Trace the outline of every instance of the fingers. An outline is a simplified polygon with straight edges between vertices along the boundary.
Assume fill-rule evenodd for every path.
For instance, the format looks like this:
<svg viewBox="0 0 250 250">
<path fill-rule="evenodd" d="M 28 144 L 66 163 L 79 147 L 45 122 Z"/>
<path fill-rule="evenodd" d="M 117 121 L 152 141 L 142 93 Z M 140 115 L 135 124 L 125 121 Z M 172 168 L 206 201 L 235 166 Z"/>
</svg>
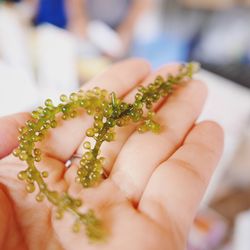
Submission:
<svg viewBox="0 0 250 250">
<path fill-rule="evenodd" d="M 92 122 L 92 118 L 88 116 L 82 111 L 77 117 L 71 120 L 65 121 L 59 120 L 59 126 L 55 129 L 51 130 L 42 144 L 41 148 L 50 155 L 60 160 L 65 161 L 70 158 L 82 141 L 85 136 L 85 132 L 87 128 L 91 126 Z M 147 76 L 150 70 L 149 65 L 146 61 L 138 59 L 130 59 L 112 66 L 108 70 L 85 85 L 84 85 L 83 89 L 91 89 L 96 86 L 107 90 L 116 92 L 119 97 L 123 96 Z"/>
<path fill-rule="evenodd" d="M 191 223 L 208 184 L 212 174 L 221 156 L 223 147 L 223 131 L 215 122 L 202 122 L 193 128 L 185 140 L 184 144 L 171 157 L 171 158 L 159 165 L 152 175 L 147 185 L 139 204 L 139 209 L 164 227 L 166 227 L 167 221 L 172 220 L 179 226 L 182 233 L 186 233 Z"/>
<path fill-rule="evenodd" d="M 192 80 L 185 85 L 179 88 L 174 92 L 157 112 L 156 118 L 162 127 L 162 132 L 158 135 L 151 133 L 139 134 L 136 132 L 130 136 L 120 153 L 111 172 L 111 178 L 126 194 L 129 199 L 136 204 L 140 198 L 143 191 L 150 177 L 154 170 L 160 163 L 168 158 L 176 149 L 182 143 L 185 136 L 191 128 L 202 110 L 206 95 L 206 88 L 201 82 Z"/>
<path fill-rule="evenodd" d="M 18 146 L 18 133 L 19 135 L 18 128 L 21 127 L 25 122 L 25 121 L 29 119 L 29 115 L 26 113 L 19 113 L 21 114 L 17 114 L 0 118 L 0 159 L 6 156 L 11 153 L 12 150 Z"/>
<path fill-rule="evenodd" d="M 109 92 L 114 92 L 120 97 L 121 97 L 128 93 L 150 73 L 150 67 L 149 63 L 145 60 L 141 59 L 129 59 L 115 64 L 107 70 L 101 74 L 95 77 L 82 87 L 83 90 L 87 90 L 96 87 L 104 88 Z"/>
<path fill-rule="evenodd" d="M 105 162 L 104 166 L 105 172 L 108 176 L 111 171 L 115 161 L 122 148 L 129 137 L 136 129 L 136 124 L 130 124 L 124 127 L 116 128 L 116 140 L 108 143 L 104 143 L 101 148 L 101 155 L 105 158 Z M 140 85 L 146 86 L 150 83 L 155 80 L 156 76 L 160 75 L 166 78 L 169 73 L 174 75 L 178 72 L 179 68 L 179 64 L 169 64 L 156 71 L 152 73 L 147 77 L 143 81 Z M 67 171 L 66 178 L 68 183 L 74 183 L 76 174 L 76 166 L 75 164 Z M 135 86 L 133 90 L 132 90 L 124 97 L 124 101 L 128 103 L 132 103 L 138 90 L 138 86 Z M 83 147 L 79 147 L 77 153 L 77 154 L 82 155 L 84 150 Z M 91 141 L 88 137 L 86 140 Z M 157 105 L 159 106 L 161 100 Z M 78 162 L 74 163 L 79 164 L 79 160 Z"/>
<path fill-rule="evenodd" d="M 116 140 L 109 143 L 104 143 L 102 146 L 102 156 L 104 156 L 106 160 L 105 161 L 105 172 L 109 174 L 111 170 L 115 160 L 122 147 L 130 135 L 134 132 L 136 128 L 135 124 L 132 123 L 127 126 L 118 128 L 117 126 L 116 129 Z M 179 68 L 179 65 L 175 64 L 177 65 L 167 65 L 156 71 L 150 74 L 140 85 L 142 86 L 146 86 L 155 79 L 158 75 L 162 75 L 164 77 L 171 73 L 173 75 L 177 73 Z M 133 90 L 128 93 L 124 98 L 123 100 L 128 103 L 133 103 L 135 96 L 138 91 L 138 86 L 135 86 Z M 83 149 L 84 148 L 80 147 L 77 152 L 79 155 L 83 153 Z M 88 137 L 86 139 L 90 141 Z"/>
</svg>

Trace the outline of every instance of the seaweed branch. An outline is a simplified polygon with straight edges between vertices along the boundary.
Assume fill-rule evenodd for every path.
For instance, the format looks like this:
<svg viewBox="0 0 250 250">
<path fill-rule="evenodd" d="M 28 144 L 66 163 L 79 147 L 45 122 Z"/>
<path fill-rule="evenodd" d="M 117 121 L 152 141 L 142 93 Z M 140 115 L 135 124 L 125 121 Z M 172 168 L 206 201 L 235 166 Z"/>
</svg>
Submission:
<svg viewBox="0 0 250 250">
<path fill-rule="evenodd" d="M 34 192 L 37 186 L 39 190 L 36 196 L 37 202 L 42 202 L 45 198 L 57 207 L 56 218 L 61 219 L 66 211 L 72 213 L 76 219 L 72 230 L 79 233 L 82 223 L 85 227 L 86 233 L 90 240 L 95 241 L 103 240 L 106 234 L 105 229 L 100 219 L 96 217 L 92 209 L 84 213 L 79 212 L 79 207 L 83 205 L 81 200 L 72 198 L 68 193 L 60 193 L 49 189 L 45 180 L 49 174 L 47 171 L 40 172 L 35 165 L 42 160 L 42 153 L 40 149 L 36 147 L 37 143 L 42 141 L 49 130 L 57 127 L 57 122 L 60 117 L 64 120 L 75 118 L 79 112 L 79 109 L 84 109 L 90 115 L 94 117 L 93 126 L 86 131 L 86 136 L 95 139 L 93 147 L 89 141 L 84 142 L 85 152 L 82 157 L 77 171 L 76 182 L 80 183 L 84 188 L 93 187 L 97 185 L 101 182 L 103 174 L 103 168 L 105 159 L 100 155 L 101 147 L 104 142 L 112 142 L 115 138 L 115 126 L 121 127 L 125 126 L 132 122 L 138 123 L 138 132 L 143 133 L 150 131 L 156 133 L 160 133 L 160 126 L 154 119 L 153 104 L 172 93 L 177 86 L 192 77 L 199 67 L 197 63 L 189 63 L 181 66 L 177 75 L 168 75 L 165 80 L 162 76 L 155 77 L 157 78 L 147 86 L 141 86 L 138 90 L 133 103 L 126 103 L 121 99 L 117 98 L 115 92 L 110 94 L 105 90 L 96 87 L 92 90 L 84 92 L 72 93 L 68 98 L 65 94 L 60 97 L 61 102 L 58 106 L 53 105 L 52 100 L 48 99 L 45 102 L 45 107 L 38 107 L 32 114 L 33 119 L 27 121 L 24 127 L 20 128 L 19 145 L 13 152 L 14 156 L 27 163 L 27 168 L 18 174 L 18 178 L 26 183 L 26 190 L 30 193 Z"/>
</svg>

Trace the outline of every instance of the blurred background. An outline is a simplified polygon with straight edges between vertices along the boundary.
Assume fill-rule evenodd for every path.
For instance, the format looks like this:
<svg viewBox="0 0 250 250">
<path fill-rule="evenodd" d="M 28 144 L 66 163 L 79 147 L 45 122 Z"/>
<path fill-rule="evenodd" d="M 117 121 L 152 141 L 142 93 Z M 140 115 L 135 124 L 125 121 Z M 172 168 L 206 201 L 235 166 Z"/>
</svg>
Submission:
<svg viewBox="0 0 250 250">
<path fill-rule="evenodd" d="M 149 59 L 154 70 L 167 62 L 197 60 L 203 67 L 197 77 L 205 81 L 209 90 L 209 96 L 200 120 L 213 119 L 220 123 L 225 131 L 225 147 L 224 154 L 196 218 L 190 237 L 188 246 L 188 250 L 250 250 L 250 83 L 250 0 L 95 0 L 26 0 L 20 1 L 0 0 L 0 116 L 22 111 L 30 111 L 41 103 L 46 97 L 57 101 L 60 94 L 76 90 L 85 82 L 118 60 L 134 56 Z"/>
</svg>

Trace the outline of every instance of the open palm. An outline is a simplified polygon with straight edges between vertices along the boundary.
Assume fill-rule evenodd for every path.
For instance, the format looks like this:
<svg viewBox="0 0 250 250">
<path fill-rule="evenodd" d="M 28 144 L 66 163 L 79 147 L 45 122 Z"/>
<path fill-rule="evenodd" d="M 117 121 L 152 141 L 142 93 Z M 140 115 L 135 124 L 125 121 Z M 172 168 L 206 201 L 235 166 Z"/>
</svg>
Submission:
<svg viewBox="0 0 250 250">
<path fill-rule="evenodd" d="M 189 230 L 198 207 L 213 171 L 221 155 L 223 144 L 223 132 L 217 124 L 210 122 L 194 123 L 201 111 L 206 95 L 206 89 L 201 82 L 193 80 L 178 88 L 173 95 L 155 106 L 157 113 L 157 119 L 162 126 L 162 134 L 156 135 L 151 133 L 137 134 L 135 125 L 118 128 L 116 141 L 103 145 L 102 152 L 106 159 L 105 169 L 109 176 L 97 188 L 82 189 L 80 185 L 75 183 L 75 176 L 78 162 L 75 157 L 70 168 L 65 169 L 65 162 L 75 154 L 81 154 L 83 150 L 82 144 L 85 139 L 84 131 L 91 126 L 92 119 L 83 112 L 75 119 L 67 121 L 61 121 L 56 129 L 50 131 L 43 143 L 39 146 L 43 152 L 43 159 L 38 165 L 39 170 L 47 170 L 50 174 L 46 181 L 50 189 L 62 192 L 67 191 L 74 197 L 83 199 L 84 203 L 81 209 L 93 208 L 97 216 L 101 218 L 108 233 L 107 242 L 95 244 L 89 242 L 83 231 L 77 234 L 72 232 L 72 226 L 74 219 L 72 214 L 66 213 L 62 220 L 55 220 L 53 205 L 46 201 L 39 203 L 35 201 L 35 194 L 27 194 L 24 188 L 24 184 L 16 178 L 18 172 L 27 166 L 9 154 L 17 144 L 17 129 L 29 117 L 26 113 L 0 119 L 0 191 L 0 249 L 7 250 L 18 249 L 45 250 L 111 249 L 159 250 L 163 249 L 180 250 L 184 249 Z M 96 86 L 115 92 L 127 101 L 132 102 L 138 85 L 148 85 L 158 74 L 165 76 L 169 73 L 177 73 L 178 65 L 165 66 L 157 72 L 151 73 L 147 62 L 137 59 L 132 59 L 120 63 L 113 66 L 105 72 L 88 83 L 84 85 L 83 89 L 90 89 Z"/>
</svg>

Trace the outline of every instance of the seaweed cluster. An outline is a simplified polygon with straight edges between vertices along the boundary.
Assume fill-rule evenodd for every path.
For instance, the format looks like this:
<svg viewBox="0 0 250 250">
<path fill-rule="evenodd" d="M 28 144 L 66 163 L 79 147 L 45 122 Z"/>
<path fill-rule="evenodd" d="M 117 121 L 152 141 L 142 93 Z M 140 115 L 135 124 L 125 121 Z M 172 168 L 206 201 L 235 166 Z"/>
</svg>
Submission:
<svg viewBox="0 0 250 250">
<path fill-rule="evenodd" d="M 156 133 L 160 133 L 160 126 L 154 119 L 153 104 L 173 92 L 176 87 L 180 84 L 191 78 L 198 68 L 197 63 L 189 63 L 181 66 L 177 75 L 168 75 L 165 80 L 162 76 L 157 76 L 155 80 L 146 87 L 140 86 L 135 96 L 134 103 L 127 103 L 117 97 L 115 93 L 109 94 L 106 90 L 96 87 L 85 92 L 81 91 L 69 95 L 71 96 L 61 95 L 59 105 L 54 105 L 51 99 L 46 99 L 44 107 L 39 107 L 31 113 L 32 119 L 28 120 L 24 127 L 20 128 L 19 145 L 13 152 L 14 156 L 27 163 L 27 168 L 18 174 L 18 178 L 26 183 L 26 188 L 27 192 L 32 193 L 37 189 L 36 200 L 41 203 L 45 198 L 57 207 L 56 217 L 60 219 L 66 211 L 73 213 L 76 219 L 72 229 L 76 232 L 80 231 L 82 223 L 85 227 L 86 233 L 90 240 L 96 241 L 101 240 L 105 237 L 105 229 L 100 220 L 95 215 L 93 210 L 83 213 L 79 212 L 79 208 L 82 204 L 81 200 L 72 198 L 68 193 L 60 193 L 49 189 L 46 180 L 49 174 L 47 171 L 40 172 L 35 165 L 42 160 L 42 153 L 36 144 L 42 141 L 49 130 L 58 127 L 58 119 L 66 120 L 75 118 L 78 114 L 80 109 L 84 109 L 86 113 L 94 118 L 93 126 L 86 131 L 86 136 L 94 139 L 94 146 L 88 140 L 83 145 L 85 150 L 77 170 L 76 182 L 80 183 L 85 188 L 93 187 L 99 184 L 103 177 L 103 167 L 105 159 L 101 155 L 101 147 L 104 142 L 112 142 L 115 138 L 115 127 L 122 127 L 132 122 L 138 124 L 137 129 L 140 134 L 149 131 Z"/>
</svg>

